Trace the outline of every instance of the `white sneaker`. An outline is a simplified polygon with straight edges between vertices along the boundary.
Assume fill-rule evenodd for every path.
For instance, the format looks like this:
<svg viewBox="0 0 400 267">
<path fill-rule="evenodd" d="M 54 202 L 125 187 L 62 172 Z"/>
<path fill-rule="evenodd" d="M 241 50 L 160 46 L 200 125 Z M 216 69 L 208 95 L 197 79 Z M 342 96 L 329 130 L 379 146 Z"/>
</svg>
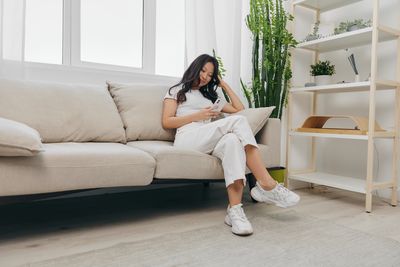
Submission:
<svg viewBox="0 0 400 267">
<path fill-rule="evenodd" d="M 300 199 L 299 195 L 291 191 L 282 185 L 278 183 L 274 189 L 270 190 L 265 190 L 260 186 L 258 181 L 255 186 L 251 189 L 251 196 L 259 202 L 262 202 L 274 204 L 279 207 L 285 208 L 296 205 Z"/>
<path fill-rule="evenodd" d="M 227 209 L 227 214 L 225 218 L 225 223 L 230 226 L 233 228 L 231 229 L 234 234 L 243 236 L 250 235 L 254 232 L 253 231 L 252 227 L 245 214 L 242 207 L 242 204 L 238 204 L 229 208 L 229 205 Z"/>
</svg>

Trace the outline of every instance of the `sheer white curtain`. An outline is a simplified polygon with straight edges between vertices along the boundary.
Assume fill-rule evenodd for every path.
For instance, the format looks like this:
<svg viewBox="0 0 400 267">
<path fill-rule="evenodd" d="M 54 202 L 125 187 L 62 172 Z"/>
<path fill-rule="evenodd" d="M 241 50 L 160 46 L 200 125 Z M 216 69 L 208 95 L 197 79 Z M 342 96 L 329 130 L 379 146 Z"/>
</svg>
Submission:
<svg viewBox="0 0 400 267">
<path fill-rule="evenodd" d="M 199 55 L 205 53 L 212 55 L 212 50 L 215 49 L 217 55 L 221 57 L 225 68 L 227 72 L 224 78 L 239 95 L 242 96 L 240 87 L 241 45 L 241 26 L 244 21 L 242 14 L 242 0 L 185 0 L 186 8 L 186 62 L 187 66 Z"/>
<path fill-rule="evenodd" d="M 186 45 L 187 65 L 189 65 L 198 55 L 206 53 L 208 54 L 212 54 L 212 49 L 217 50 L 216 35 L 215 23 L 214 6 L 214 0 L 185 0 L 186 19 Z"/>
<path fill-rule="evenodd" d="M 21 79 L 25 78 L 25 72 L 23 58 L 24 60 L 24 40 L 25 32 L 24 34 L 25 23 L 24 19 L 25 7 L 25 0 L 0 0 L 0 67 L 0 76 L 7 78 L 16 78 Z"/>
</svg>

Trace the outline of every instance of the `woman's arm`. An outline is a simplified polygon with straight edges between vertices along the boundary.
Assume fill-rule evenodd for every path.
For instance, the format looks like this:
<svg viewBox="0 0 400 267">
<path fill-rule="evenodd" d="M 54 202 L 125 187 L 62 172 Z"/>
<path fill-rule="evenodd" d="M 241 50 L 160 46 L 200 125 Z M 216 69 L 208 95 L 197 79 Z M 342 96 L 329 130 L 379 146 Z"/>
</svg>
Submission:
<svg viewBox="0 0 400 267">
<path fill-rule="evenodd" d="M 244 105 L 242 103 L 239 98 L 227 83 L 221 79 L 220 78 L 220 83 L 219 85 L 226 93 L 229 97 L 231 101 L 231 103 L 227 103 L 222 110 L 222 112 L 227 113 L 235 113 L 244 109 Z"/>
<path fill-rule="evenodd" d="M 162 124 L 163 128 L 167 129 L 171 129 L 178 128 L 189 123 L 196 121 L 206 120 L 211 118 L 215 118 L 220 112 L 212 111 L 211 107 L 208 107 L 197 112 L 184 116 L 176 117 L 176 112 L 178 104 L 176 100 L 168 98 L 164 100 L 163 109 L 162 120 Z"/>
</svg>

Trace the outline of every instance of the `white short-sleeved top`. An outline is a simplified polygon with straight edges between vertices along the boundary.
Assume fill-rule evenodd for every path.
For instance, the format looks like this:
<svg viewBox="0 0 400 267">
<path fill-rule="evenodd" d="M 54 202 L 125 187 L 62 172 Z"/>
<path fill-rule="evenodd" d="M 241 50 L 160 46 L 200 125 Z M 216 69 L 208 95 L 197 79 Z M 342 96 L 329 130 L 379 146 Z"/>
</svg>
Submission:
<svg viewBox="0 0 400 267">
<path fill-rule="evenodd" d="M 209 107 L 213 105 L 212 101 L 204 97 L 201 92 L 197 89 L 187 91 L 185 95 L 186 97 L 186 101 L 178 104 L 177 110 L 175 116 L 178 117 L 187 115 L 192 114 L 201 110 L 202 109 Z M 164 98 L 164 99 L 168 98 L 177 100 L 177 94 L 182 87 L 175 87 L 171 89 L 171 95 L 168 90 Z M 190 123 L 178 128 L 178 132 L 182 131 L 181 130 L 189 128 L 194 123 Z M 218 96 L 225 104 L 227 103 L 224 97 L 221 97 L 218 92 Z M 206 121 L 201 121 L 202 124 L 207 123 L 212 121 L 208 120 Z"/>
</svg>

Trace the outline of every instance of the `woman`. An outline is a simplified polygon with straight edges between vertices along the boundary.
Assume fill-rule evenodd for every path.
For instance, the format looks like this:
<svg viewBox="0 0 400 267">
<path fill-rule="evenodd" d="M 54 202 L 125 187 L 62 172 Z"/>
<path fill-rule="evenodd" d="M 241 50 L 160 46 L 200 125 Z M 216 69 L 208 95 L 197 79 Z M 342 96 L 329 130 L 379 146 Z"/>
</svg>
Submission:
<svg viewBox="0 0 400 267">
<path fill-rule="evenodd" d="M 221 159 L 225 178 L 229 201 L 225 223 L 231 227 L 234 234 L 241 235 L 249 235 L 253 233 L 253 229 L 242 208 L 241 200 L 244 186 L 246 185 L 245 170 L 247 165 L 257 179 L 256 185 L 251 191 L 252 197 L 260 202 L 272 203 L 281 207 L 287 207 L 297 204 L 300 199 L 298 195 L 279 184 L 270 176 L 264 165 L 255 139 L 246 118 L 240 115 L 233 115 L 226 118 L 211 122 L 211 119 L 217 117 L 220 113 L 211 107 L 218 97 L 223 104 L 222 113 L 235 113 L 245 108 L 237 96 L 227 83 L 218 77 L 218 63 L 216 59 L 204 53 L 194 60 L 184 74 L 180 82 L 170 88 L 164 99 L 162 122 L 164 128 L 169 129 L 177 128 L 177 132 L 175 137 L 174 146 L 186 149 L 193 149 L 205 153 L 211 154 Z M 216 92 L 218 85 L 229 97 L 232 103 L 227 103 Z"/>
</svg>

